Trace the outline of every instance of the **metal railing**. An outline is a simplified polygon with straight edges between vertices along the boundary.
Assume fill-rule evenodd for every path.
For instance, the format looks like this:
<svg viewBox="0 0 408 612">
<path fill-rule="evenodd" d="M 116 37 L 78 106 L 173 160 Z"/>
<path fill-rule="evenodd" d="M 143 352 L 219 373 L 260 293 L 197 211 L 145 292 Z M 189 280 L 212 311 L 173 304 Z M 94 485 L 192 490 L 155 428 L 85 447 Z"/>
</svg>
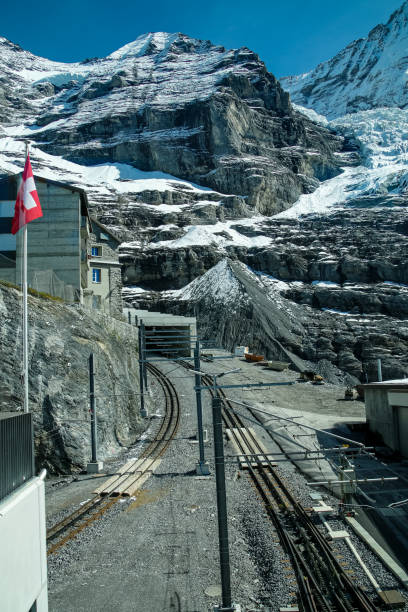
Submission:
<svg viewBox="0 0 408 612">
<path fill-rule="evenodd" d="M 31 413 L 0 413 L 0 501 L 34 476 L 34 462 L 32 436 L 32 417 Z"/>
</svg>

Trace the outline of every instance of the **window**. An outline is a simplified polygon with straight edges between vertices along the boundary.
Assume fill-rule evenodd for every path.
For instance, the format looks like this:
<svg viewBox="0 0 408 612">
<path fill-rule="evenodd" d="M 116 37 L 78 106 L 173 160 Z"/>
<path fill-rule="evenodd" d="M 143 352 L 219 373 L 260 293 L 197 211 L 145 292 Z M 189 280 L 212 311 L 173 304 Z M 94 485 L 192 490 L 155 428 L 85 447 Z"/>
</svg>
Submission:
<svg viewBox="0 0 408 612">
<path fill-rule="evenodd" d="M 101 269 L 95 268 L 93 268 L 92 271 L 92 282 L 95 283 L 101 283 Z"/>
<path fill-rule="evenodd" d="M 0 233 L 3 234 L 10 234 L 11 230 L 12 218 L 3 218 L 0 216 Z M 0 214 L 1 214 L 1 208 L 0 210 Z"/>
<path fill-rule="evenodd" d="M 101 308 L 101 296 L 95 295 L 93 295 L 92 298 L 92 308 L 100 310 Z"/>
<path fill-rule="evenodd" d="M 97 257 L 101 257 L 102 253 L 102 247 L 98 246 L 92 246 L 91 248 L 91 252 L 92 256 Z"/>
</svg>

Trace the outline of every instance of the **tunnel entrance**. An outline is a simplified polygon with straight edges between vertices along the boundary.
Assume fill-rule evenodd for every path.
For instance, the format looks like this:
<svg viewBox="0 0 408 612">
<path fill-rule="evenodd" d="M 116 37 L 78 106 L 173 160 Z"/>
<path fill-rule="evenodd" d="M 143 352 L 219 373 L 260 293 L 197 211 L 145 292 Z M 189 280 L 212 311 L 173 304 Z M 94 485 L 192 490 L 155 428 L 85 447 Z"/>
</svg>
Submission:
<svg viewBox="0 0 408 612">
<path fill-rule="evenodd" d="M 170 358 L 187 357 L 191 357 L 191 331 L 189 325 L 181 326 L 145 325 L 145 345 L 147 353 L 147 359 L 154 357 L 154 355 L 159 355 Z"/>
</svg>

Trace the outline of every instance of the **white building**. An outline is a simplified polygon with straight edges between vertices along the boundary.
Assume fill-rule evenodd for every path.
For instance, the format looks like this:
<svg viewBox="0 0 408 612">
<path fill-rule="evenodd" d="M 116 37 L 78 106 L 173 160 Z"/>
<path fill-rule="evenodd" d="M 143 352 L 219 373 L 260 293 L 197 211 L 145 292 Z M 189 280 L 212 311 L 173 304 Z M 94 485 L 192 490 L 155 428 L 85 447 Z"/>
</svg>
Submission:
<svg viewBox="0 0 408 612">
<path fill-rule="evenodd" d="M 32 437 L 32 427 L 31 414 L 18 412 L 8 413 L 0 412 L 0 590 L 0 612 L 48 612 L 46 545 L 45 496 L 43 477 L 35 477 Z"/>
<path fill-rule="evenodd" d="M 385 444 L 393 450 L 399 452 L 403 457 L 408 458 L 408 379 L 394 380 L 373 383 L 364 385 L 364 397 L 365 401 L 367 422 L 369 430 L 380 435 Z"/>
</svg>

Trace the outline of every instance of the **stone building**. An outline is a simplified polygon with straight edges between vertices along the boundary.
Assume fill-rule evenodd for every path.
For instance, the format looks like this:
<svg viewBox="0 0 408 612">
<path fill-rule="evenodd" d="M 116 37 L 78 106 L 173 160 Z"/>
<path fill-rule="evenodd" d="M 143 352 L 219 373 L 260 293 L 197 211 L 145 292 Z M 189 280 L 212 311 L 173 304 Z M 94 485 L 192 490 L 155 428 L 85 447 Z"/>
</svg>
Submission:
<svg viewBox="0 0 408 612">
<path fill-rule="evenodd" d="M 394 380 L 373 383 L 364 385 L 364 393 L 367 423 L 369 430 L 380 435 L 384 443 L 393 450 L 399 452 L 403 457 L 408 458 L 408 379 Z"/>
<path fill-rule="evenodd" d="M 87 289 L 84 293 L 85 301 L 89 306 L 109 313 L 113 315 L 122 313 L 122 298 L 121 291 L 122 287 L 121 270 L 119 260 L 118 248 L 120 244 L 120 239 L 92 216 L 91 221 L 91 231 L 88 252 L 88 261 L 89 265 L 88 274 L 88 284 Z"/>
</svg>

